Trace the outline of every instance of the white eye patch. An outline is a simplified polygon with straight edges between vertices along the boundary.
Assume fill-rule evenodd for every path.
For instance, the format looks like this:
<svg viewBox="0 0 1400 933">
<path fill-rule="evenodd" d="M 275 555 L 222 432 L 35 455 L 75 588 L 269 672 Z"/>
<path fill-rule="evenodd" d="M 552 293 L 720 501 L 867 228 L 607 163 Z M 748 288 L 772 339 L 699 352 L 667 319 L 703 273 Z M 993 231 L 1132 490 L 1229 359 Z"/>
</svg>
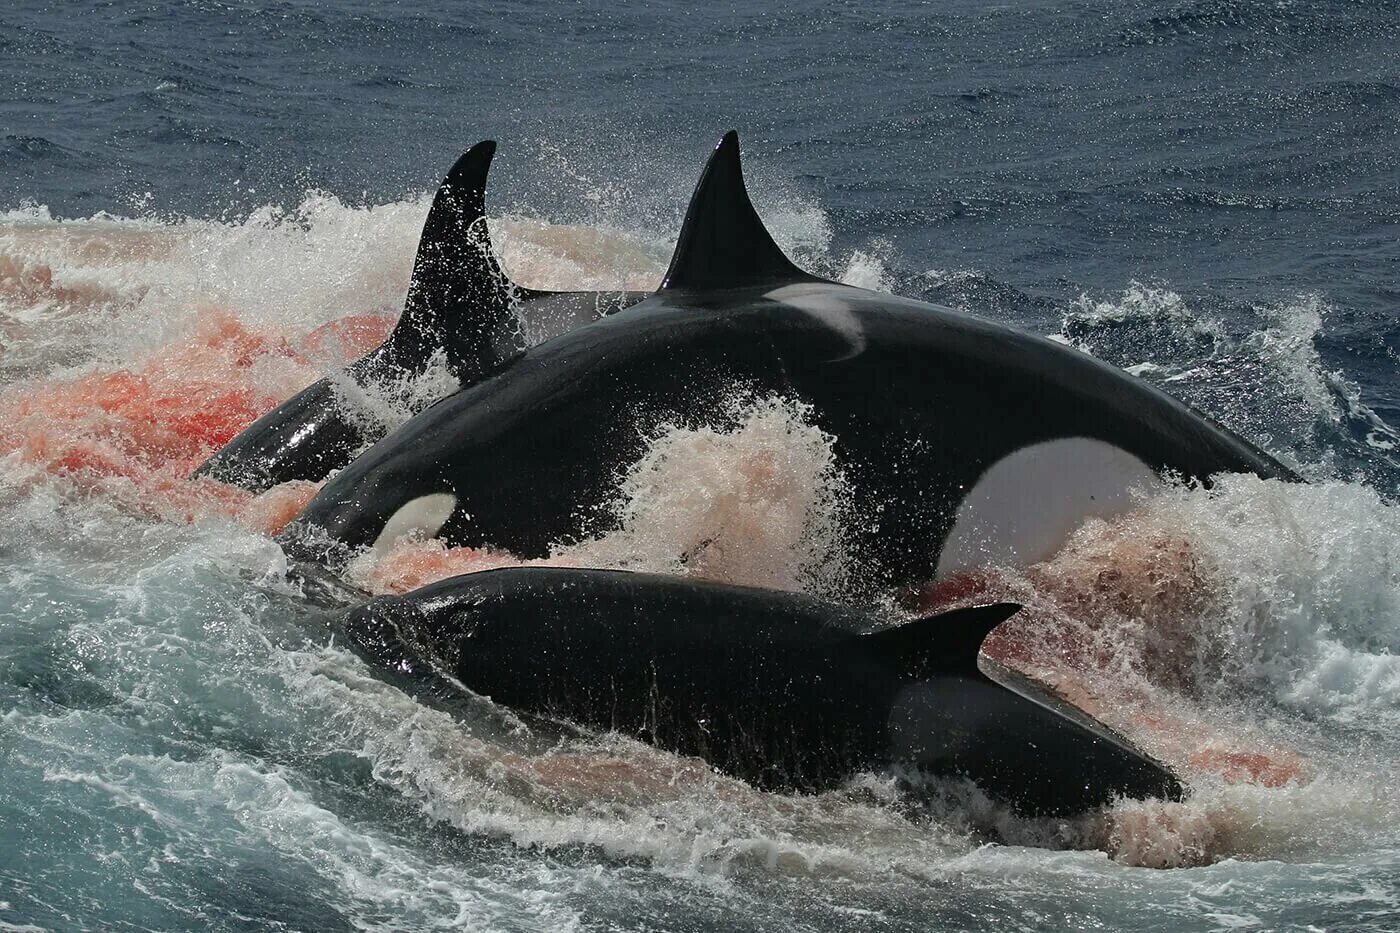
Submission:
<svg viewBox="0 0 1400 933">
<path fill-rule="evenodd" d="M 457 504 L 457 497 L 450 493 L 435 493 L 412 499 L 397 510 L 389 519 L 372 546 L 376 556 L 382 556 L 389 551 L 397 540 L 408 535 L 419 534 L 425 537 L 434 537 L 451 516 Z"/>
</svg>

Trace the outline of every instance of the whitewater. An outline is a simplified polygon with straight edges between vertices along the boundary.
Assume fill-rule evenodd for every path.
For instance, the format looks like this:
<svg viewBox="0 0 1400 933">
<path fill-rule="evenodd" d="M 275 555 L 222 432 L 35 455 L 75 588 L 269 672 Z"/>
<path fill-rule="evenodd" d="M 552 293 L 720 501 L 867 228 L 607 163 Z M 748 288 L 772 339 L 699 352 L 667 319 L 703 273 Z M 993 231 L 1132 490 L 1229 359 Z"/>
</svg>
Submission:
<svg viewBox="0 0 1400 933">
<path fill-rule="evenodd" d="M 1180 771 L 1195 791 L 1184 803 L 1126 801 L 1074 820 L 1019 820 L 959 782 L 933 783 L 914 801 L 899 792 L 905 774 L 868 774 L 821 796 L 772 795 L 620 736 L 543 735 L 483 699 L 450 716 L 388 685 L 338 642 L 325 616 L 306 604 L 273 535 L 315 490 L 291 483 L 257 496 L 184 476 L 256 415 L 379 341 L 400 306 L 428 197 L 357 206 L 311 191 L 293 211 L 267 207 L 231 221 L 103 215 L 67 220 L 31 205 L 0 216 L 1 409 L 0 760 L 7 792 L 0 800 L 0 922 L 8 928 L 629 928 L 1046 926 L 1383 928 L 1400 924 L 1400 657 L 1400 526 L 1392 488 L 1327 456 L 1328 431 L 1346 433 L 1384 457 L 1397 437 L 1343 373 L 1325 369 L 1312 345 L 1330 308 L 1316 295 L 1252 309 L 1257 325 L 1243 334 L 1166 288 L 1125 282 L 1119 294 L 1066 301 L 1048 335 L 1156 380 L 1263 443 L 1238 386 L 1272 398 L 1271 432 L 1299 439 L 1275 450 L 1312 480 L 1304 486 L 1229 476 L 1210 489 L 1170 485 L 1117 521 L 1086 523 L 1056 557 L 1027 570 L 991 569 L 968 587 L 1026 603 L 1029 612 L 994 635 L 985 652 L 1046 681 Z M 596 540 L 559 543 L 550 564 L 624 567 L 828 594 L 861 570 L 838 551 L 842 480 L 825 437 L 795 400 L 738 395 L 714 425 L 661 425 L 640 462 L 620 466 L 616 531 Z M 503 216 L 490 221 L 507 272 L 532 288 L 654 288 L 670 248 L 664 232 Z M 813 265 L 863 287 L 890 285 L 879 242 L 837 250 L 827 213 L 800 198 L 774 210 L 778 239 Z M 446 575 L 514 562 L 509 554 L 407 541 L 356 561 L 354 580 L 377 592 L 400 591 Z M 387 402 L 370 413 L 391 425 L 407 416 Z M 1122 338 L 1136 325 L 1155 333 L 1153 346 Z M 962 596 L 930 589 L 928 604 Z"/>
</svg>

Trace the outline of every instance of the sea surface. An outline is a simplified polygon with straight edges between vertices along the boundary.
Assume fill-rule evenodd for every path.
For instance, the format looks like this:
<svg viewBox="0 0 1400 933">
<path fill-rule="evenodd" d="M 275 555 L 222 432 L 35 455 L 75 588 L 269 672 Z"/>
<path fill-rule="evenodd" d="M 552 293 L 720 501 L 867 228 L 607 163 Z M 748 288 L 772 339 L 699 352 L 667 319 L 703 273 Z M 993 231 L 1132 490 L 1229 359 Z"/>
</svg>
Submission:
<svg viewBox="0 0 1400 933">
<path fill-rule="evenodd" d="M 8 2 L 0 20 L 0 930 L 236 930 L 1400 929 L 1400 87 L 1400 4 L 1386 0 L 1223 0 L 774 4 L 445 2 Z M 1196 791 L 1185 803 L 1123 801 L 1071 821 L 1021 820 L 962 786 L 877 772 L 823 796 L 770 795 L 618 736 L 543 737 L 484 699 L 452 717 L 377 677 L 303 598 L 271 536 L 314 490 L 296 484 L 255 497 L 184 476 L 245 423 L 382 337 L 400 307 L 430 194 L 455 156 L 483 137 L 500 141 L 487 197 L 492 232 L 508 272 L 526 286 L 654 288 L 705 156 L 728 128 L 739 130 L 753 200 L 781 243 L 814 272 L 959 308 L 1066 342 L 1166 388 L 1293 465 L 1306 486 L 1224 476 L 1212 489 L 1165 486 L 1117 521 L 1088 523 L 1055 557 L 1031 569 L 988 569 L 997 586 L 1035 609 L 1005 650 L 1183 773 Z M 554 562 L 661 569 L 793 589 L 824 569 L 861 572 L 818 546 L 844 517 L 830 441 L 791 399 L 737 397 L 723 424 L 659 429 L 643 461 L 619 465 L 618 530 L 596 541 L 560 543 Z M 358 582 L 384 592 L 511 557 L 414 543 L 357 567 Z"/>
</svg>

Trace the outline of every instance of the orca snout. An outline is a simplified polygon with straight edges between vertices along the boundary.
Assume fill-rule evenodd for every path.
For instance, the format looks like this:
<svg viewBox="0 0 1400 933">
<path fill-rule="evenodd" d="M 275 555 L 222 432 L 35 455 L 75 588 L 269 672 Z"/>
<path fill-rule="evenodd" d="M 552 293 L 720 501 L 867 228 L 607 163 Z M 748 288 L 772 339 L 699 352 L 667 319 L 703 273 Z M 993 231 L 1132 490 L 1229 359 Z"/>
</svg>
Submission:
<svg viewBox="0 0 1400 933">
<path fill-rule="evenodd" d="M 273 539 L 288 557 L 293 574 L 303 580 L 316 580 L 334 576 L 332 568 L 344 568 L 353 554 L 352 548 L 340 541 L 333 539 L 319 526 L 306 520 L 304 514 L 287 524 Z"/>
</svg>

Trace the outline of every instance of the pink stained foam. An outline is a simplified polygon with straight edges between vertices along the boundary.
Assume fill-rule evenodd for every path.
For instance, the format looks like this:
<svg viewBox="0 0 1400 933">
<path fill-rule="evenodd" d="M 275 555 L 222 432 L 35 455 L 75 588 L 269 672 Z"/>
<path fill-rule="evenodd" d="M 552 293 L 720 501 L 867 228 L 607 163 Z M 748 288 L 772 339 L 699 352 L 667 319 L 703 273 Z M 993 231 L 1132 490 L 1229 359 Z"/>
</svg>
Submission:
<svg viewBox="0 0 1400 933">
<path fill-rule="evenodd" d="M 358 576 L 357 582 L 374 594 L 401 594 L 428 584 L 455 576 L 503 567 L 545 563 L 520 559 L 505 551 L 487 548 L 449 547 L 436 539 L 425 540 L 405 538 L 395 543 L 392 548 Z"/>
<path fill-rule="evenodd" d="M 1203 619 L 1212 618 L 1211 588 L 1188 538 L 1180 535 L 1137 536 L 1123 531 L 1128 523 L 1102 523 L 1095 535 L 1081 535 L 1057 555 L 1022 572 L 993 569 L 961 574 L 925 587 L 911 598 L 908 607 L 921 614 L 999 600 L 1021 602 L 1024 609 L 992 632 L 981 648 L 986 656 L 1031 677 L 1085 713 L 1139 739 L 1153 754 L 1176 765 L 1187 777 L 1209 775 L 1231 784 L 1249 783 L 1271 788 L 1312 780 L 1307 764 L 1292 750 L 1273 747 L 1241 748 L 1239 738 L 1172 714 L 1156 701 L 1149 686 L 1190 694 L 1199 686 L 1198 657 L 1211 649 L 1200 629 Z"/>
<path fill-rule="evenodd" d="M 258 495 L 207 479 L 187 479 L 191 471 L 251 423 L 323 374 L 312 360 L 340 364 L 377 346 L 391 326 L 391 320 L 366 316 L 351 317 L 320 327 L 295 341 L 245 325 L 230 312 L 214 309 L 200 312 L 192 333 L 130 366 L 0 392 L 0 454 L 17 455 L 21 463 L 66 478 L 80 488 L 107 493 L 134 510 L 166 520 L 190 520 L 219 513 L 237 518 L 252 528 L 272 535 L 296 515 L 319 486 L 308 483 L 288 483 Z"/>
</svg>

